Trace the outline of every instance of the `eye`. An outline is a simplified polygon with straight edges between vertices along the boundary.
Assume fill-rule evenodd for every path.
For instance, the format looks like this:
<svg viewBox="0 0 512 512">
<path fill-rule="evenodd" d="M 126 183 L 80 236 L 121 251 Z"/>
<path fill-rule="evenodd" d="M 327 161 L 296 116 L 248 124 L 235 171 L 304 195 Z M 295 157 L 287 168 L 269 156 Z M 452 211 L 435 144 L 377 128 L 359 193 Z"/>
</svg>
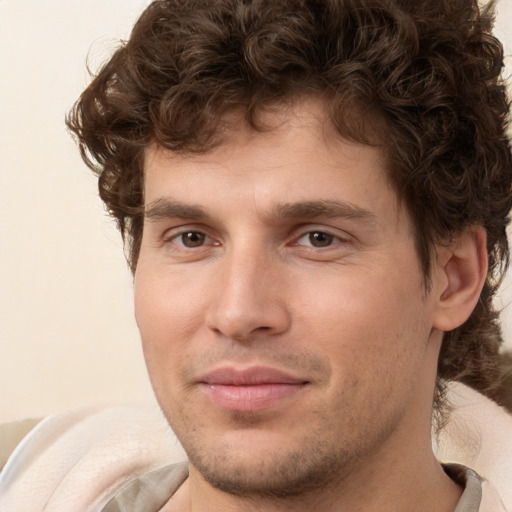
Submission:
<svg viewBox="0 0 512 512">
<path fill-rule="evenodd" d="M 321 248 L 328 247 L 332 245 L 340 240 L 339 238 L 331 234 L 321 231 L 312 231 L 305 234 L 297 240 L 297 244 L 300 245 L 310 246 L 316 248 Z"/>
<path fill-rule="evenodd" d="M 177 244 L 177 245 L 188 248 L 194 248 L 202 246 L 210 240 L 208 236 L 203 233 L 196 231 L 189 231 L 178 234 L 171 240 Z"/>
</svg>

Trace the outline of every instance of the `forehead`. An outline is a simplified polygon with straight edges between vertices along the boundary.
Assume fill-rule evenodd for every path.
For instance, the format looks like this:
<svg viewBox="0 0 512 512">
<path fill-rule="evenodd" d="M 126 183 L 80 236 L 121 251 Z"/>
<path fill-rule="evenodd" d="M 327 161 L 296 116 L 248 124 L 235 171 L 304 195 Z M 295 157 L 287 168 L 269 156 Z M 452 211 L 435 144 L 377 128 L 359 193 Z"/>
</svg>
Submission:
<svg viewBox="0 0 512 512">
<path fill-rule="evenodd" d="M 162 197 L 179 195 L 180 200 L 186 198 L 188 202 L 209 201 L 216 197 L 239 199 L 242 194 L 247 200 L 246 206 L 254 205 L 259 208 L 273 207 L 277 203 L 317 200 L 357 202 L 359 207 L 371 210 L 375 206 L 387 206 L 397 211 L 396 195 L 389 185 L 384 154 L 380 146 L 360 144 L 342 137 L 333 126 L 327 114 L 324 102 L 313 99 L 261 111 L 258 119 L 260 129 L 256 130 L 248 126 L 241 111 L 233 111 L 223 121 L 218 144 L 202 152 L 177 152 L 164 149 L 154 143 L 145 153 L 145 201 L 147 205 Z"/>
</svg>

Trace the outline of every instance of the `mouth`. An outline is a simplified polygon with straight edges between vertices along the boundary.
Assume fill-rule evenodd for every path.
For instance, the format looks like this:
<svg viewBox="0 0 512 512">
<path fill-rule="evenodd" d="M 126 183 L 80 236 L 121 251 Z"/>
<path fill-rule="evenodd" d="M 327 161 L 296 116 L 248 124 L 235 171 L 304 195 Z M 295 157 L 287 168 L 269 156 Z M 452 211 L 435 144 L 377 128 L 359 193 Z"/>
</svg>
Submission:
<svg viewBox="0 0 512 512">
<path fill-rule="evenodd" d="M 198 382 L 202 390 L 212 403 L 224 410 L 244 412 L 256 412 L 275 407 L 300 393 L 309 385 L 309 381 L 293 376 L 274 368 L 258 366 L 241 369 L 230 367 L 219 368 L 201 377 Z"/>
</svg>

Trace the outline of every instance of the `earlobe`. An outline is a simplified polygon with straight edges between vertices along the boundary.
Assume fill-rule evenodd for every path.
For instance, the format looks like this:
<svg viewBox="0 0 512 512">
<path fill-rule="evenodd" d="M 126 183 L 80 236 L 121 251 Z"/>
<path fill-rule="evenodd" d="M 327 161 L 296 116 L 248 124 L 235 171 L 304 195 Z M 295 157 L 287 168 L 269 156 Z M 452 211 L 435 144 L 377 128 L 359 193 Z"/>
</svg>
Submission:
<svg viewBox="0 0 512 512">
<path fill-rule="evenodd" d="M 441 247 L 438 252 L 437 274 L 435 278 L 437 285 L 437 290 L 433 291 L 438 296 L 433 326 L 442 331 L 449 331 L 461 325 L 468 319 L 477 303 L 486 278 L 488 265 L 486 245 L 486 233 L 482 227 L 473 227 L 456 236 L 455 240 L 447 247 Z"/>
</svg>

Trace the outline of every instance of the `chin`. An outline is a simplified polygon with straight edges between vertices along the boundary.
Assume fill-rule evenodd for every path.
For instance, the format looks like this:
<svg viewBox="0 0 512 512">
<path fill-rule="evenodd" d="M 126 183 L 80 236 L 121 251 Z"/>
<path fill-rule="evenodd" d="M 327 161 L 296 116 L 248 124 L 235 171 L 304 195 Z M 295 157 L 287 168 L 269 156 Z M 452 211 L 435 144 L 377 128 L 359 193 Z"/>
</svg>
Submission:
<svg viewBox="0 0 512 512">
<path fill-rule="evenodd" d="M 317 434 L 311 433 L 294 446 L 284 445 L 283 439 L 279 440 L 259 432 L 255 436 L 245 437 L 245 444 L 239 435 L 234 439 L 222 438 L 213 446 L 199 446 L 195 443 L 185 448 L 189 457 L 191 469 L 196 471 L 213 487 L 229 494 L 244 497 L 255 497 L 282 498 L 302 495 L 313 492 L 332 485 L 332 481 L 343 479 L 346 468 L 352 466 L 349 462 L 350 454 L 341 451 L 335 452 L 319 440 Z"/>
<path fill-rule="evenodd" d="M 283 498 L 301 495 L 318 490 L 330 484 L 334 474 L 339 475 L 340 470 L 338 457 L 326 455 L 321 460 L 311 461 L 305 461 L 301 453 L 291 453 L 278 458 L 274 456 L 271 460 L 247 457 L 245 461 L 237 460 L 228 461 L 220 459 L 209 461 L 190 461 L 202 476 L 202 477 L 214 487 L 222 491 L 233 495 L 247 497 L 279 497 Z"/>
</svg>

